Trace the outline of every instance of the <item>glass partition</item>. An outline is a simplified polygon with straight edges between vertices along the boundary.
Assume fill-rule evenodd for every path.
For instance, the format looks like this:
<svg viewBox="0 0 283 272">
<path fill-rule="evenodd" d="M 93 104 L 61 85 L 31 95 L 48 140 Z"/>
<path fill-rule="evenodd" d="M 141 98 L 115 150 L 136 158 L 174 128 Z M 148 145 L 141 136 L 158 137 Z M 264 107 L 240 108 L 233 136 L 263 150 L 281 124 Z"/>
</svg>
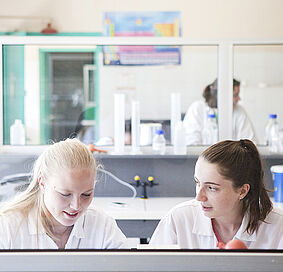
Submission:
<svg viewBox="0 0 283 272">
<path fill-rule="evenodd" d="M 269 114 L 277 114 L 277 118 L 279 123 L 281 135 L 283 131 L 283 109 L 282 105 L 283 97 L 283 44 L 281 45 L 240 45 L 234 46 L 234 76 L 241 80 L 241 90 L 240 94 L 241 100 L 238 102 L 244 107 L 252 122 L 255 130 L 258 144 L 262 145 L 266 145 L 265 132 L 265 127 L 267 123 Z"/>
<path fill-rule="evenodd" d="M 95 106 L 97 82 L 96 60 L 97 46 L 47 46 L 25 45 L 4 45 L 3 50 L 3 104 L 4 114 L 3 126 L 4 144 L 9 144 L 11 138 L 10 129 L 16 119 L 21 120 L 25 127 L 26 135 L 26 145 L 32 145 L 47 144 L 51 141 L 58 141 L 76 135 L 83 138 L 84 129 L 89 128 L 89 135 L 85 142 L 95 142 L 95 126 L 97 109 Z"/>
<path fill-rule="evenodd" d="M 141 124 L 147 124 L 140 129 L 147 129 L 152 123 L 160 125 L 165 132 L 165 139 L 170 143 L 170 101 L 172 93 L 180 93 L 182 119 L 191 105 L 194 101 L 204 101 L 203 94 L 205 87 L 217 78 L 217 67 L 218 47 L 205 45 L 199 46 L 194 45 L 172 46 L 124 46 L 66 45 L 23 45 L 3 45 L 3 104 L 4 108 L 3 125 L 3 144 L 10 144 L 10 129 L 16 119 L 20 119 L 26 128 L 26 145 L 37 145 L 46 144 L 66 138 L 76 136 L 86 143 L 93 143 L 102 138 L 114 139 L 114 93 L 124 93 L 126 98 L 125 107 L 126 131 L 130 131 L 131 107 L 131 101 L 140 101 L 140 114 Z M 152 144 L 146 133 L 140 133 L 144 138 L 140 140 L 142 145 Z M 194 144 L 206 144 L 201 139 L 189 143 Z M 119 59 L 115 59 L 117 46 L 119 49 Z M 132 139 L 126 138 L 126 144 L 130 144 Z"/>
<path fill-rule="evenodd" d="M 50 38 L 48 42 L 2 43 L 3 127 L 3 144 L 7 145 L 11 143 L 10 129 L 17 119 L 21 120 L 25 127 L 26 135 L 26 145 L 42 145 L 69 137 L 77 137 L 86 143 L 96 143 L 102 139 L 107 139 L 106 144 L 114 144 L 114 93 L 125 93 L 125 131 L 131 132 L 131 101 L 140 101 L 141 145 L 151 145 L 153 135 L 147 132 L 159 127 L 164 130 L 167 144 L 171 144 L 170 116 L 171 112 L 171 93 L 179 93 L 181 98 L 181 115 L 186 124 L 187 119 L 193 116 L 192 106 L 203 102 L 202 114 L 195 110 L 197 118 L 186 127 L 187 133 L 197 126 L 198 140 L 189 137 L 187 145 L 202 145 L 209 144 L 204 139 L 204 123 L 208 121 L 207 114 L 214 114 L 218 126 L 218 112 L 220 117 L 219 122 L 217 140 L 229 138 L 250 138 L 260 145 L 265 144 L 264 130 L 270 113 L 276 114 L 282 132 L 282 108 L 280 104 L 282 93 L 282 66 L 283 47 L 281 43 L 267 44 L 237 43 L 233 41 L 224 46 L 219 42 L 212 43 L 204 42 L 197 43 L 181 41 L 174 43 L 159 42 L 154 45 L 143 43 L 128 45 L 123 41 L 121 46 L 116 42 L 106 44 L 99 39 L 94 42 L 79 41 L 56 44 L 56 37 Z M 250 133 L 235 134 L 235 111 L 231 119 L 232 106 L 226 101 L 233 98 L 230 83 L 234 77 L 240 84 L 240 94 L 233 94 L 249 120 L 254 136 L 250 137 Z M 207 107 L 203 93 L 206 87 L 212 87 L 216 87 L 216 105 L 212 112 L 204 112 Z M 131 144 L 130 132 L 125 143 Z M 243 132 L 244 128 L 238 126 L 238 131 Z M 217 90 L 221 99 L 217 100 Z M 218 77 L 218 82 L 213 81 Z M 233 70 L 233 74 L 228 72 Z"/>
</svg>

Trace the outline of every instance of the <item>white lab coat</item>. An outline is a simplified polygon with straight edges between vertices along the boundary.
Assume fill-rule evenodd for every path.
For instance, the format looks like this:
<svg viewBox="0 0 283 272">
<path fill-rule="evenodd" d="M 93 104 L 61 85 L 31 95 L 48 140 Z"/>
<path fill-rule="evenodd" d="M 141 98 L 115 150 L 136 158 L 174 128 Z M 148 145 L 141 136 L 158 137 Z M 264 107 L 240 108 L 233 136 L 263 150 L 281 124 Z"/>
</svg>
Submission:
<svg viewBox="0 0 283 272">
<path fill-rule="evenodd" d="M 89 207 L 86 211 L 75 223 L 66 245 L 64 249 L 114 249 L 124 247 L 126 242 L 126 238 L 117 225 L 114 219 L 110 217 L 101 211 L 94 207 Z M 29 214 L 27 218 L 23 218 L 22 214 L 16 213 L 0 216 L 0 249 L 58 249 L 58 247 L 55 243 L 46 233 L 40 221 L 38 225 L 38 233 L 37 235 L 36 212 L 34 208 Z"/>
<path fill-rule="evenodd" d="M 204 101 L 200 100 L 192 103 L 187 111 L 183 121 L 186 131 L 186 139 L 187 145 L 199 145 L 203 144 L 202 134 L 203 130 L 206 126 L 207 122 L 207 114 L 216 113 L 217 110 L 210 108 Z M 243 107 L 237 104 L 233 110 L 233 134 L 232 139 L 235 140 L 245 139 L 249 139 L 256 142 L 256 137 L 251 123 Z"/>
<path fill-rule="evenodd" d="M 207 217 L 203 214 L 201 206 L 198 201 L 194 199 L 180 204 L 173 208 L 169 212 L 159 223 L 149 243 L 156 248 L 160 247 L 165 248 L 167 244 L 169 246 L 176 245 L 183 249 L 217 249 L 217 239 L 212 228 L 211 219 Z M 247 223 L 247 217 L 245 216 L 239 229 L 234 238 L 243 241 L 249 249 L 283 249 L 283 210 L 276 208 L 274 208 L 266 218 L 266 223 L 261 222 L 258 231 L 250 235 L 245 231 Z"/>
</svg>

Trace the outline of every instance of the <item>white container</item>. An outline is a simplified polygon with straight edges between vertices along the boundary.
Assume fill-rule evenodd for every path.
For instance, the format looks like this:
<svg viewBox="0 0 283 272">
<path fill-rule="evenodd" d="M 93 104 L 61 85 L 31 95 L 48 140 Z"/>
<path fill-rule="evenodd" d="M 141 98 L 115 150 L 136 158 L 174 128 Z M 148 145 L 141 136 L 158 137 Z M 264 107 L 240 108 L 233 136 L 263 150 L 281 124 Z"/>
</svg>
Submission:
<svg viewBox="0 0 283 272">
<path fill-rule="evenodd" d="M 281 208 L 283 208 L 283 165 L 275 165 L 271 167 L 271 171 L 274 183 L 274 200 L 275 204 Z"/>
<path fill-rule="evenodd" d="M 162 124 L 160 123 L 144 123 L 140 124 L 140 144 L 141 146 L 152 145 L 152 141 L 156 131 L 162 129 Z"/>
<path fill-rule="evenodd" d="M 114 150 L 115 154 L 123 154 L 124 152 L 125 138 L 125 94 L 116 93 L 115 95 L 114 93 Z"/>
<path fill-rule="evenodd" d="M 152 149 L 154 154 L 164 155 L 166 151 L 166 141 L 165 139 L 163 130 L 157 130 L 154 137 L 153 138 L 152 145 Z"/>
<path fill-rule="evenodd" d="M 21 120 L 17 119 L 16 119 L 14 123 L 10 128 L 10 144 L 13 145 L 25 145 L 25 130 L 24 125 L 23 125 Z"/>
<path fill-rule="evenodd" d="M 186 140 L 186 131 L 182 121 L 178 121 L 176 124 L 174 134 L 174 144 L 173 142 L 174 148 L 174 154 L 179 155 L 186 155 L 187 151 Z"/>
<path fill-rule="evenodd" d="M 277 121 L 277 116 L 276 114 L 272 115 L 274 116 L 271 122 L 269 129 L 268 141 L 269 151 L 275 153 L 281 153 L 282 151 L 282 145 L 280 137 L 279 129 L 279 125 Z"/>
<path fill-rule="evenodd" d="M 264 140 L 265 145 L 270 146 L 271 144 L 270 132 L 271 128 L 272 127 L 275 122 L 276 124 L 277 115 L 275 114 L 269 114 L 269 118 L 267 123 L 265 127 L 265 131 Z"/>
<path fill-rule="evenodd" d="M 207 120 L 205 124 L 204 128 L 202 132 L 202 144 L 205 145 L 210 145 L 215 144 L 218 140 L 218 129 L 217 125 L 216 118 L 215 114 L 207 114 Z"/>
<path fill-rule="evenodd" d="M 181 94 L 179 93 L 171 93 L 171 118 L 170 122 L 171 134 L 171 144 L 175 143 L 174 142 L 175 129 L 177 122 L 181 120 Z"/>
<path fill-rule="evenodd" d="M 131 127 L 131 135 L 132 149 L 132 153 L 139 153 L 140 149 L 140 105 L 139 101 L 133 101 L 132 104 L 132 108 Z"/>
</svg>

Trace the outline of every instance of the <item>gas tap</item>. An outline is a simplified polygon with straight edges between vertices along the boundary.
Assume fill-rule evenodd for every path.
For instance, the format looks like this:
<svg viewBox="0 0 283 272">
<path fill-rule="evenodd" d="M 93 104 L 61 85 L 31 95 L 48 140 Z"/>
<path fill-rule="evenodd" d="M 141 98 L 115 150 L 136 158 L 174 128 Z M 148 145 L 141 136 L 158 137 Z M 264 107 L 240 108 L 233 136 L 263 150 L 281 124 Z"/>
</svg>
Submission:
<svg viewBox="0 0 283 272">
<path fill-rule="evenodd" d="M 142 199 L 146 199 L 148 198 L 146 186 L 152 187 L 157 185 L 159 184 L 154 182 L 154 178 L 153 176 L 149 176 L 148 175 L 147 180 L 143 181 L 141 180 L 140 176 L 136 175 L 134 178 L 135 183 L 132 183 L 133 185 L 137 187 L 142 186 L 143 190 L 142 191 L 141 197 Z"/>
</svg>

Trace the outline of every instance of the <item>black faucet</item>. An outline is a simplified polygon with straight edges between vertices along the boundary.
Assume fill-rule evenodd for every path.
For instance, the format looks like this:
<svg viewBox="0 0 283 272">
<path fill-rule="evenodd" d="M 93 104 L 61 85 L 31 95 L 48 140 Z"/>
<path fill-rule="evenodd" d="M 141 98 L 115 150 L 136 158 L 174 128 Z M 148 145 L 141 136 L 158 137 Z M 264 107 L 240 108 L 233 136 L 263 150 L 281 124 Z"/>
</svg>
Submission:
<svg viewBox="0 0 283 272">
<path fill-rule="evenodd" d="M 147 192 L 147 188 L 145 187 L 149 186 L 152 187 L 156 185 L 158 185 L 159 184 L 154 182 L 154 177 L 152 176 L 148 176 L 147 180 L 143 181 L 142 182 L 140 176 L 137 175 L 134 177 L 135 183 L 131 183 L 137 187 L 142 186 L 143 190 L 142 191 L 141 198 L 143 199 L 147 199 L 148 197 Z"/>
</svg>

